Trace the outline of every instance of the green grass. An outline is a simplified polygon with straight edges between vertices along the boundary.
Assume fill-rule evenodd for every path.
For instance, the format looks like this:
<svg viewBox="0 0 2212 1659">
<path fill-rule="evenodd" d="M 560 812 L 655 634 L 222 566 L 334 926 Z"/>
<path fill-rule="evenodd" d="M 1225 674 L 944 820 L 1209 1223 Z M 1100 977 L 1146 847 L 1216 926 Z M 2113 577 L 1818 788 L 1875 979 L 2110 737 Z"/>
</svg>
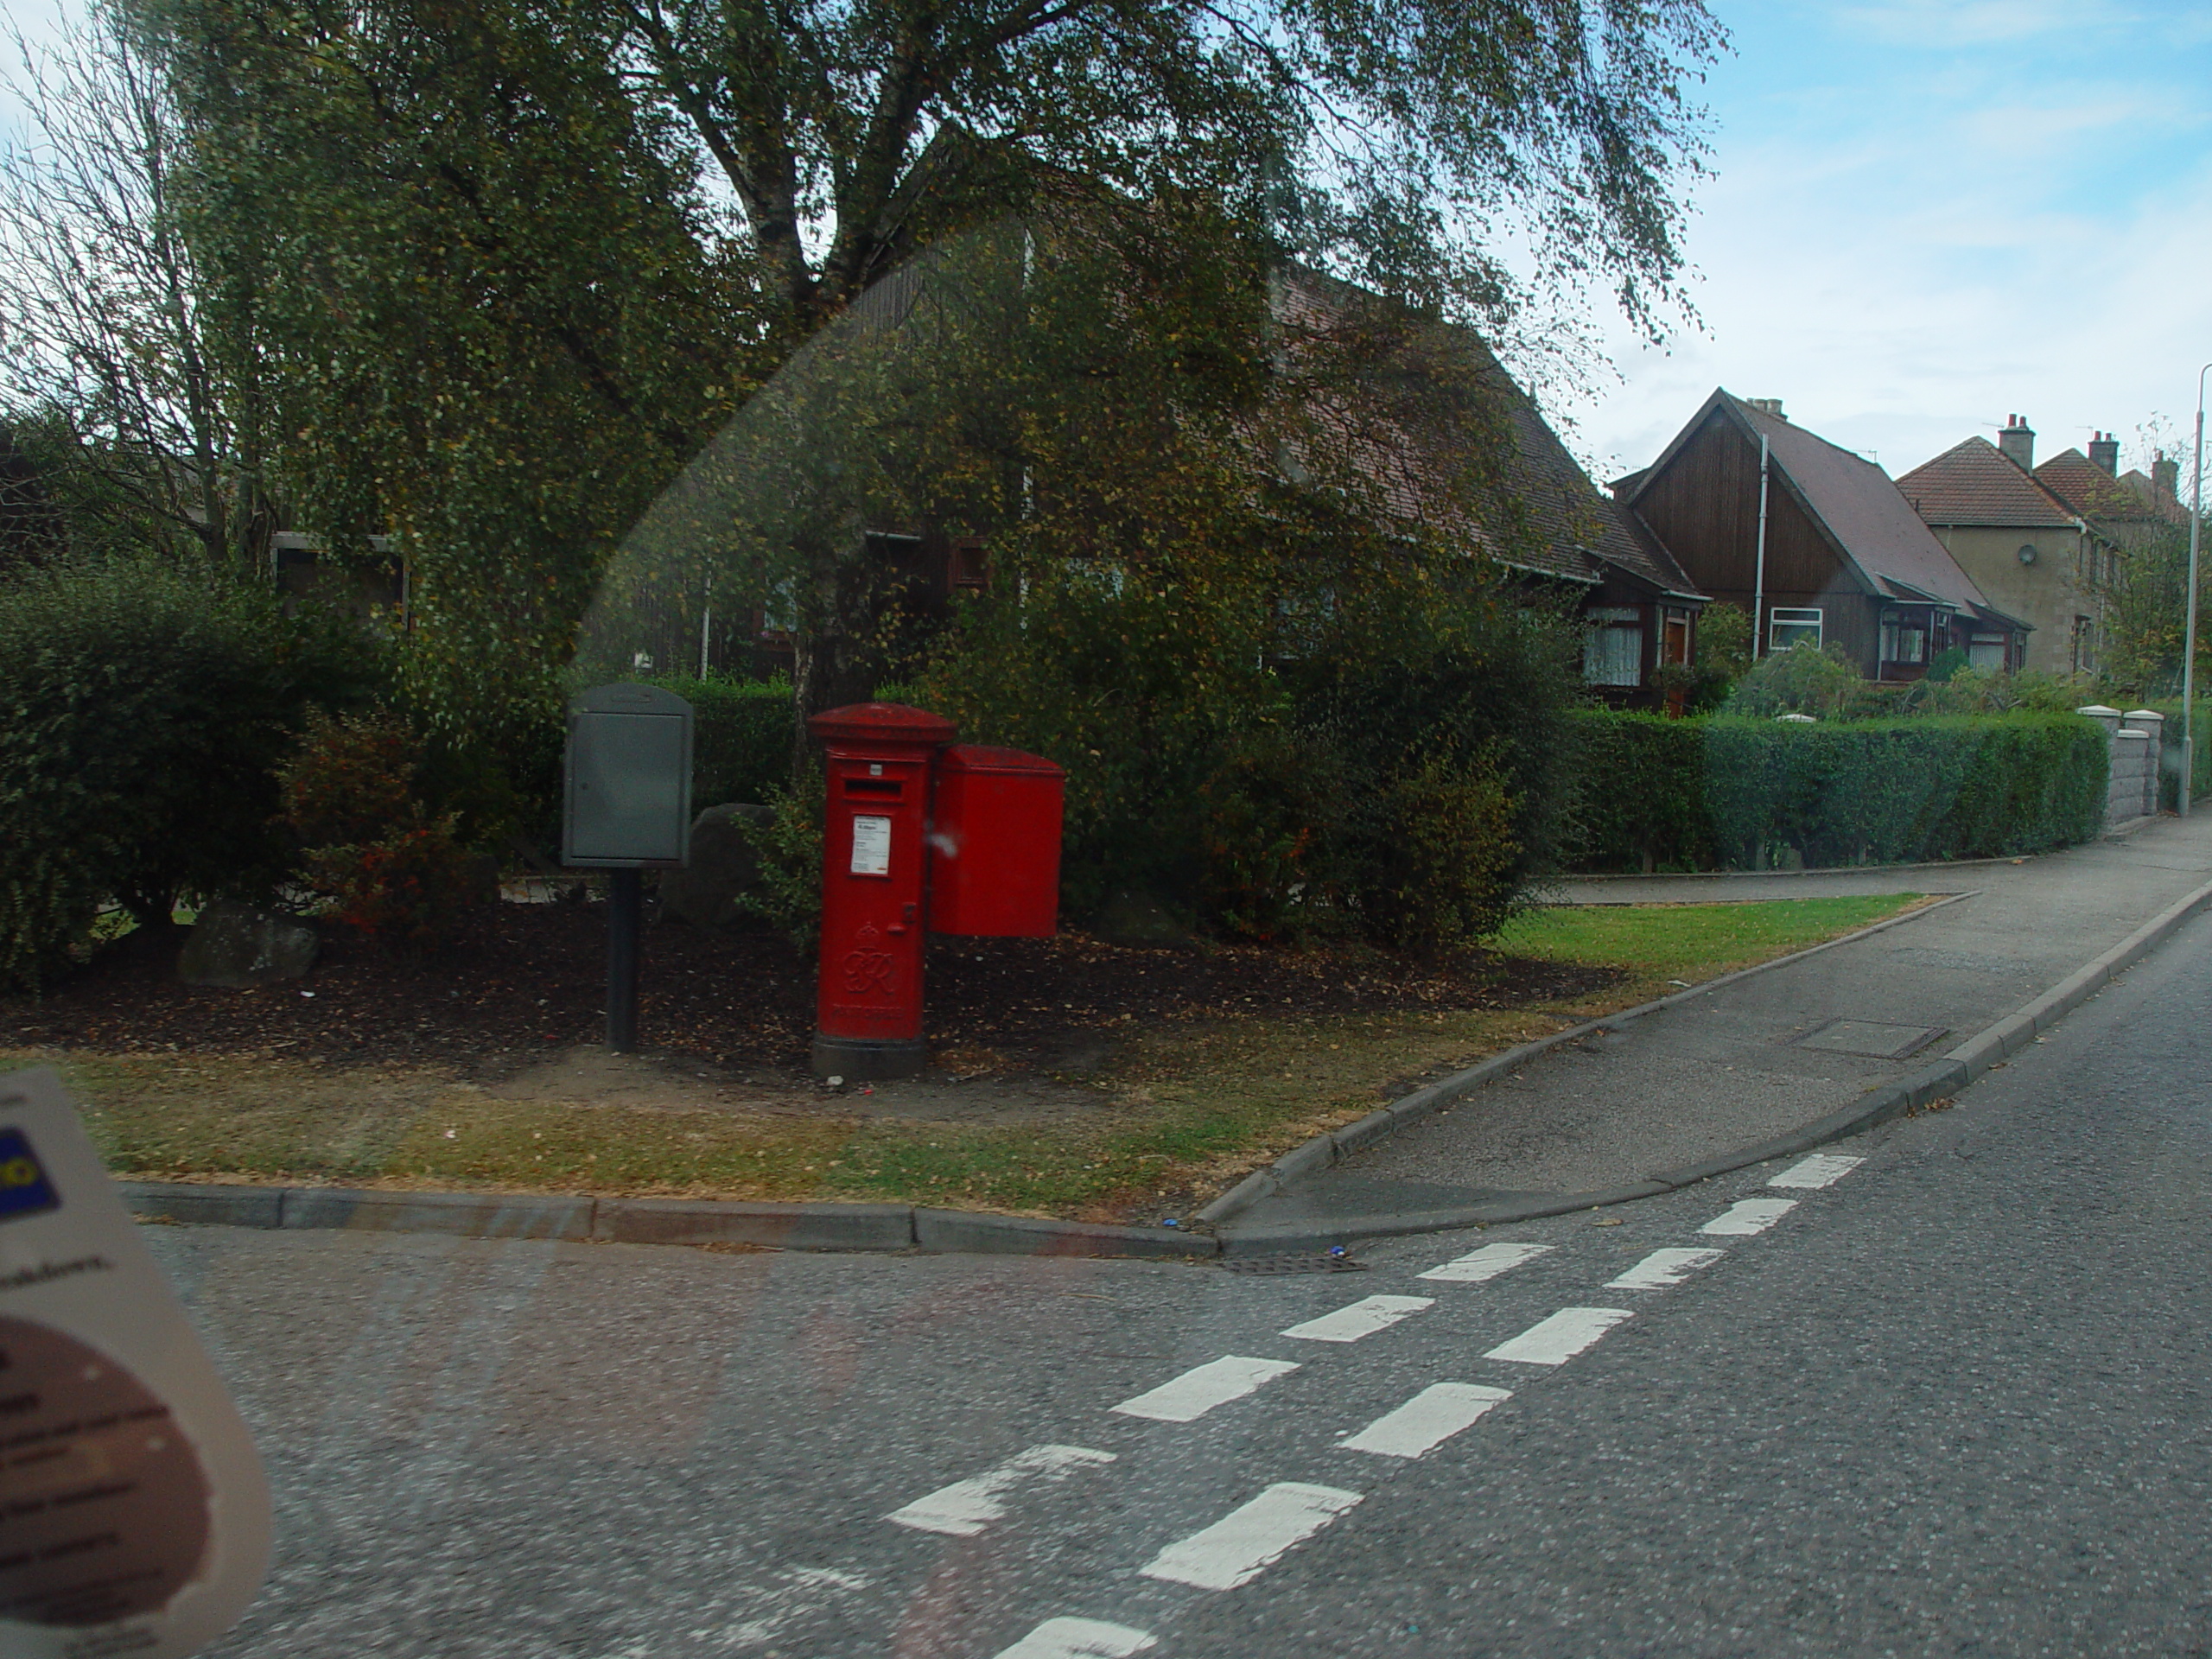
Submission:
<svg viewBox="0 0 2212 1659">
<path fill-rule="evenodd" d="M 1313 1135 L 1359 1117 L 1420 1077 L 1443 1074 L 1561 1027 L 1855 930 L 1921 901 L 1902 895 L 1706 906 L 1611 906 L 1544 910 L 1520 918 L 1497 944 L 1511 955 L 1624 969 L 1626 977 L 1600 991 L 1538 1007 L 1234 1020 L 1152 1027 L 1127 1038 L 1099 1084 L 1098 1104 L 1057 1122 L 985 1127 L 846 1116 L 826 1100 L 818 1116 L 709 1109 L 670 1111 L 558 1101 L 499 1099 L 426 1068 L 343 1068 L 239 1055 L 0 1054 L 0 1065 L 58 1062 L 87 1105 L 87 1128 L 114 1170 L 143 1177 L 735 1198 L 895 1201 L 1097 1219 L 1186 1212 L 1250 1170 Z"/>
<path fill-rule="evenodd" d="M 1586 965 L 1620 967 L 1644 978 L 1681 979 L 1694 982 L 1802 949 L 1871 924 L 1919 901 L 1920 894 L 1840 897 L 1714 905 L 1570 906 L 1535 911 L 1516 918 L 1493 944 L 1507 954 Z"/>
</svg>

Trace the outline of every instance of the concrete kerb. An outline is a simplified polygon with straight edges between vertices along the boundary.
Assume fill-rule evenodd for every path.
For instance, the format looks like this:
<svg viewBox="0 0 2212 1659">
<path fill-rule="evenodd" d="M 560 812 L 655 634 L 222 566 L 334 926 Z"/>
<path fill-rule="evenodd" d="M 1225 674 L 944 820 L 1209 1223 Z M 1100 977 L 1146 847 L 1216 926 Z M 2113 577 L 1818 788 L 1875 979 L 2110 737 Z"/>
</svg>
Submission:
<svg viewBox="0 0 2212 1659">
<path fill-rule="evenodd" d="M 1712 993 L 1733 983 L 1927 916 L 1942 908 L 1974 896 L 1976 890 L 1940 897 L 1931 903 L 1816 945 L 1744 969 L 1615 1014 L 1588 1020 L 1510 1050 L 1408 1094 L 1349 1125 L 1312 1139 L 1236 1184 L 1197 1213 L 1198 1221 L 1217 1227 L 1283 1190 L 1287 1184 L 1318 1167 L 1325 1167 L 1388 1137 L 1406 1123 L 1429 1116 L 1459 1100 L 1497 1077 L 1513 1071 L 1555 1047 L 1611 1029 Z"/>
<path fill-rule="evenodd" d="M 1079 1256 L 1215 1257 L 1220 1247 L 1213 1236 L 1163 1228 L 1127 1227 L 883 1205 L 784 1204 L 706 1200 L 631 1198 L 127 1181 L 116 1184 L 127 1208 L 144 1219 L 200 1224 L 430 1234 L 468 1237 L 692 1245 L 724 1244 L 810 1251 L 937 1251 Z"/>
<path fill-rule="evenodd" d="M 1448 1211 L 1351 1218 L 1328 1226 L 1306 1223 L 1247 1230 L 1224 1236 L 1223 1251 L 1227 1256 L 1319 1250 L 1364 1238 L 1511 1224 L 1615 1205 L 1662 1194 L 1741 1168 L 1805 1152 L 1877 1128 L 1936 1101 L 1955 1096 L 1995 1065 L 2024 1047 L 2150 952 L 2212 900 L 2212 882 L 2190 893 L 2055 987 L 1916 1072 L 1872 1090 L 1852 1104 L 1783 1135 L 1693 1164 L 1656 1173 L 1643 1184 L 1572 1194 L 1529 1194 Z"/>
</svg>

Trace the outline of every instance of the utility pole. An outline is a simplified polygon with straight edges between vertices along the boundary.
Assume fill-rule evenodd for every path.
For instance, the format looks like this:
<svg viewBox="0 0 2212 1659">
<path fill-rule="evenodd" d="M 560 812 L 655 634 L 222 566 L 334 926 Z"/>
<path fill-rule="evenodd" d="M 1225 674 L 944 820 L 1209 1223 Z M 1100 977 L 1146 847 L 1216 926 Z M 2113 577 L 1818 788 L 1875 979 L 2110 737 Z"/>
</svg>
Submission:
<svg viewBox="0 0 2212 1659">
<path fill-rule="evenodd" d="M 1764 586 L 1765 569 L 1769 499 L 1770 452 L 1769 439 L 1763 434 L 1760 440 L 1759 503 L 1756 556 L 1754 603 L 1752 616 L 1754 632 L 1751 657 L 1755 662 L 1765 654 L 1765 630 L 1764 621 Z"/>
<path fill-rule="evenodd" d="M 2193 774 L 2195 715 L 2194 700 L 2194 667 L 2197 626 L 2200 541 L 2202 518 L 2203 448 L 2206 373 L 2212 371 L 2212 362 L 2200 368 L 2193 456 L 2193 495 L 2190 540 L 2183 665 L 2182 766 L 2177 805 L 2180 817 L 2190 815 Z"/>
</svg>

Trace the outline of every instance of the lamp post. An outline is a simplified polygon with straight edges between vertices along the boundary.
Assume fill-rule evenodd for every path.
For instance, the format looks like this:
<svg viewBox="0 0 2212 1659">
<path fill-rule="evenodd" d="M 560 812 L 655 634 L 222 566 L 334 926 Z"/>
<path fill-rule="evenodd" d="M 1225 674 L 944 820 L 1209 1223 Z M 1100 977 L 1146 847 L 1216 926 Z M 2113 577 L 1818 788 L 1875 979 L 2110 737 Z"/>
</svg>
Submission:
<svg viewBox="0 0 2212 1659">
<path fill-rule="evenodd" d="M 2196 639 L 2199 555 L 2202 517 L 2203 449 L 2206 373 L 2212 371 L 2212 362 L 2200 368 L 2198 397 L 2196 413 L 2192 471 L 2193 488 L 2188 570 L 2183 670 L 2182 767 L 2177 805 L 2180 817 L 2190 816 L 2193 785 L 2194 715 L 2194 662 Z"/>
</svg>

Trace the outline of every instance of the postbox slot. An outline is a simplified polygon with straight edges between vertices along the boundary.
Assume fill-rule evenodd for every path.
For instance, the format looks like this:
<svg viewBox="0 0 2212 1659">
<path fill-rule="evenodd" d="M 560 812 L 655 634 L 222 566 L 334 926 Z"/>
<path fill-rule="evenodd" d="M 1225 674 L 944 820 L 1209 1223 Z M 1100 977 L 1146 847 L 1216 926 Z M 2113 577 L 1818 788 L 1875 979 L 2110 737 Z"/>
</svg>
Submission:
<svg viewBox="0 0 2212 1659">
<path fill-rule="evenodd" d="M 886 779 L 848 778 L 843 781 L 847 794 L 893 798 L 903 795 L 903 780 Z"/>
</svg>

